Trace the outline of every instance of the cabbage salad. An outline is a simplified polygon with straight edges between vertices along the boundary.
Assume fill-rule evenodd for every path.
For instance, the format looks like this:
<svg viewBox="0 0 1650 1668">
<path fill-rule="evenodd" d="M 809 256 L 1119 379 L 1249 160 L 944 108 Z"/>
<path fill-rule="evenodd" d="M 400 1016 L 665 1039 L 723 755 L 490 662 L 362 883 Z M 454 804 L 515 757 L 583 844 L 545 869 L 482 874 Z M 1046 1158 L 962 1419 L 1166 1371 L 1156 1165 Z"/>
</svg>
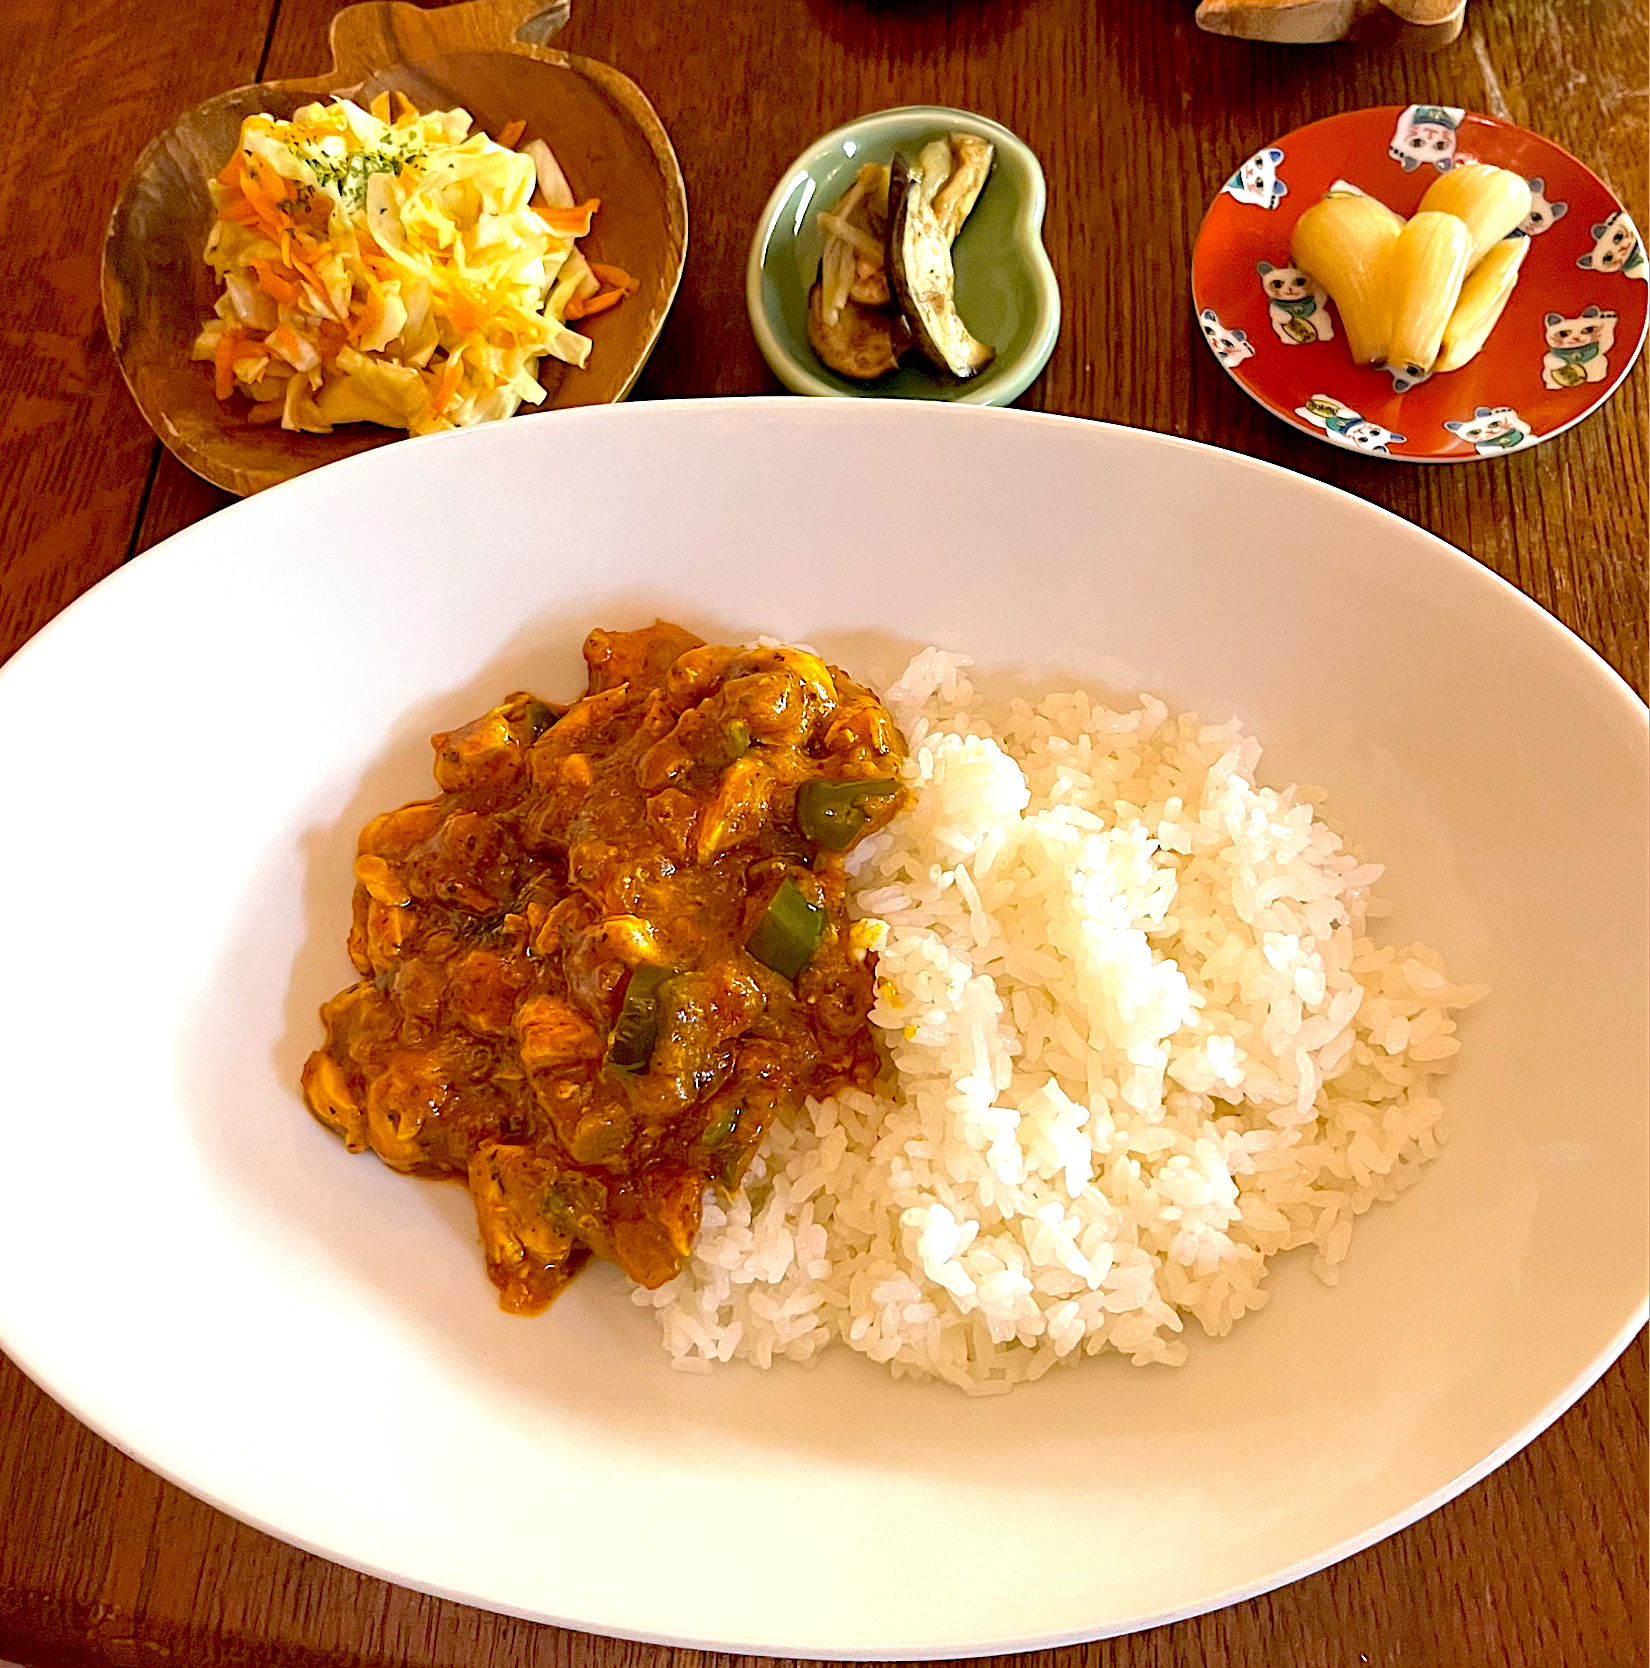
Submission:
<svg viewBox="0 0 1650 1668">
<path fill-rule="evenodd" d="M 464 109 L 421 113 L 398 93 L 394 117 L 387 92 L 365 110 L 345 98 L 301 107 L 289 121 L 258 113 L 244 119 L 236 152 L 210 186 L 216 213 L 205 255 L 225 287 L 191 354 L 213 363 L 219 400 L 240 392 L 252 401 L 250 421 L 323 434 L 339 423 L 370 422 L 419 434 L 500 419 L 545 398 L 535 368 L 545 354 L 582 369 L 592 344 L 569 324 L 616 304 L 637 285 L 624 271 L 589 263 L 578 248 L 600 201 L 578 202 L 542 139 L 515 150 L 525 124 L 513 123 L 496 140 L 476 131 Z"/>
</svg>

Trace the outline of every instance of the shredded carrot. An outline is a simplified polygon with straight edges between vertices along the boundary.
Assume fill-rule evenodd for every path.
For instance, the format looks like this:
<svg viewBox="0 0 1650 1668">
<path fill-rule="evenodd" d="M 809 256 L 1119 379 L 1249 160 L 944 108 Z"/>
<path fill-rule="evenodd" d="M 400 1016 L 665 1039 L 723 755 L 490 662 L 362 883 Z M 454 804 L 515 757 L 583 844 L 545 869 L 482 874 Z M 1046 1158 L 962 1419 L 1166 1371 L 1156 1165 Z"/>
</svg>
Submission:
<svg viewBox="0 0 1650 1668">
<path fill-rule="evenodd" d="M 385 90 L 379 92 L 370 102 L 369 108 L 371 115 L 378 120 L 387 124 L 391 119 L 390 93 Z"/>
<path fill-rule="evenodd" d="M 619 289 L 610 289 L 599 293 L 589 300 L 569 305 L 566 312 L 567 318 L 582 318 L 604 311 L 625 299 L 627 292 Z"/>
<path fill-rule="evenodd" d="M 562 208 L 535 202 L 534 207 L 550 229 L 560 235 L 582 237 L 589 234 L 593 214 L 600 208 L 600 199 L 592 199 L 585 203 L 572 207 Z"/>
<path fill-rule="evenodd" d="M 622 269 L 602 263 L 590 263 L 590 272 L 597 280 L 610 286 L 587 299 L 573 298 L 566 307 L 565 317 L 570 320 L 580 319 L 609 309 L 638 288 L 638 281 Z"/>
<path fill-rule="evenodd" d="M 283 212 L 294 225 L 302 225 L 323 234 L 328 227 L 333 210 L 333 199 L 326 192 L 315 192 L 306 204 L 290 203 L 283 208 Z"/>
<path fill-rule="evenodd" d="M 218 182 L 226 186 L 231 186 L 237 184 L 236 171 L 241 159 L 241 153 L 238 148 L 216 177 Z"/>
<path fill-rule="evenodd" d="M 278 200 L 265 190 L 260 180 L 243 166 L 239 182 L 244 198 L 254 211 L 255 219 L 245 223 L 263 226 L 274 239 L 282 239 L 286 236 L 290 223 L 278 206 Z"/>
<path fill-rule="evenodd" d="M 383 291 L 374 283 L 361 305 L 357 316 L 350 325 L 350 334 L 357 340 L 363 339 L 377 330 L 384 318 Z"/>
<path fill-rule="evenodd" d="M 270 349 L 278 354 L 290 364 L 303 356 L 302 349 L 308 345 L 290 326 L 282 325 L 268 335 L 266 341 Z"/>
<path fill-rule="evenodd" d="M 396 106 L 396 123 L 418 119 L 419 112 L 417 108 L 404 94 L 397 90 L 393 94 Z"/>
<path fill-rule="evenodd" d="M 284 244 L 285 254 L 285 265 L 295 273 L 300 281 L 300 297 L 299 306 L 306 307 L 312 302 L 317 310 L 330 314 L 325 288 L 316 275 L 304 262 L 295 250 L 286 249 Z"/>
<path fill-rule="evenodd" d="M 233 367 L 235 351 L 247 338 L 244 332 L 238 329 L 230 329 L 220 338 L 214 351 L 215 393 L 218 400 L 227 400 L 235 390 L 235 379 Z"/>
<path fill-rule="evenodd" d="M 590 270 L 597 279 L 626 293 L 633 293 L 639 286 L 638 281 L 622 269 L 602 263 L 590 263 Z"/>
<path fill-rule="evenodd" d="M 257 210 L 247 199 L 241 197 L 226 204 L 220 211 L 221 217 L 249 227 L 259 225 L 261 220 Z"/>
<path fill-rule="evenodd" d="M 523 136 L 527 125 L 524 119 L 510 121 L 501 131 L 496 142 L 507 149 L 513 149 Z"/>
<path fill-rule="evenodd" d="M 287 238 L 283 237 L 283 260 L 309 285 L 316 303 L 316 309 L 329 319 L 337 318 L 331 304 L 328 289 L 318 270 L 318 263 L 328 252 L 326 246 L 318 245 L 300 233 L 295 240 L 297 248 L 291 247 Z"/>
<path fill-rule="evenodd" d="M 455 357 L 449 360 L 443 371 L 436 393 L 431 402 L 431 414 L 438 417 L 444 414 L 456 396 L 461 378 L 463 366 L 460 358 Z"/>
<path fill-rule="evenodd" d="M 328 321 L 320 324 L 316 330 L 317 348 L 326 367 L 332 368 L 340 349 L 348 343 L 349 333 L 346 325 Z"/>
<path fill-rule="evenodd" d="M 243 193 L 255 203 L 267 203 L 272 209 L 287 200 L 291 192 L 286 180 L 272 169 L 260 169 L 246 165 L 243 160 L 240 182 Z"/>
<path fill-rule="evenodd" d="M 489 315 L 486 310 L 462 295 L 452 294 L 446 304 L 449 317 L 455 329 L 463 334 L 483 328 Z"/>
<path fill-rule="evenodd" d="M 261 289 L 279 303 L 291 307 L 298 306 L 302 299 L 302 289 L 284 273 L 276 271 L 269 262 L 253 258 L 248 263 L 254 273 Z"/>
</svg>

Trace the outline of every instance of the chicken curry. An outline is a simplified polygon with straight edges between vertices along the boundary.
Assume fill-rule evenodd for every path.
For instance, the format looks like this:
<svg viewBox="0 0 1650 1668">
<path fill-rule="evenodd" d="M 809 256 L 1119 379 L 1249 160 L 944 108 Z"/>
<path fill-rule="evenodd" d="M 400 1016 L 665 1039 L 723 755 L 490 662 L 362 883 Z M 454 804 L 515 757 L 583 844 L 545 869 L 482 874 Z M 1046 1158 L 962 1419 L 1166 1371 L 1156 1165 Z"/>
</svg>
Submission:
<svg viewBox="0 0 1650 1668">
<path fill-rule="evenodd" d="M 844 852 L 900 809 L 901 735 L 877 697 L 813 655 L 790 647 L 717 647 L 664 622 L 639 631 L 589 635 L 587 694 L 566 709 L 520 692 L 470 724 L 433 738 L 438 796 L 375 817 L 360 836 L 349 953 L 360 979 L 321 1008 L 326 1040 L 303 1069 L 305 1104 L 322 1123 L 400 1172 L 464 1180 L 473 1198 L 489 1272 L 505 1309 L 532 1314 L 549 1302 L 594 1252 L 652 1289 L 679 1272 L 695 1240 L 706 1185 L 736 1190 L 769 1122 L 810 1097 L 870 1083 L 878 1066 L 869 1027 L 874 959 L 847 916 Z"/>
</svg>

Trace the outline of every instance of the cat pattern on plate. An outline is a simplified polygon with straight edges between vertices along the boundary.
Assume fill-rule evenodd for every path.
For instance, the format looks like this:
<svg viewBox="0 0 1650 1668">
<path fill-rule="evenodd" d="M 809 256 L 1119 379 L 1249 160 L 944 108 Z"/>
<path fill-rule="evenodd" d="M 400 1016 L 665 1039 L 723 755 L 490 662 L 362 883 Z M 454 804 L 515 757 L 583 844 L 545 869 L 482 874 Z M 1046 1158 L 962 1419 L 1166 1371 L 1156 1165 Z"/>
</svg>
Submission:
<svg viewBox="0 0 1650 1668">
<path fill-rule="evenodd" d="M 1389 155 L 1401 164 L 1406 172 L 1412 172 L 1425 163 L 1430 163 L 1441 172 L 1448 171 L 1457 159 L 1458 128 L 1465 112 L 1458 108 L 1419 104 L 1407 107 L 1400 117 L 1389 148 Z"/>
<path fill-rule="evenodd" d="M 1284 159 L 1284 150 L 1274 146 L 1262 150 L 1247 158 L 1221 189 L 1240 203 L 1253 204 L 1272 211 L 1287 193 L 1287 185 L 1278 177 L 1277 168 Z"/>
<path fill-rule="evenodd" d="M 1526 180 L 1532 195 L 1532 209 L 1516 230 L 1522 234 L 1533 237 L 1550 230 L 1555 222 L 1568 212 L 1568 203 L 1561 201 L 1549 201 L 1545 196 L 1545 179 L 1541 176 L 1535 176 Z"/>
<path fill-rule="evenodd" d="M 1230 371 L 1246 359 L 1254 356 L 1255 350 L 1243 329 L 1231 330 L 1224 326 L 1213 309 L 1204 308 L 1199 317 L 1199 323 L 1211 349 L 1222 366 Z"/>
<path fill-rule="evenodd" d="M 1618 272 L 1625 277 L 1647 280 L 1646 266 L 1641 240 L 1629 215 L 1624 211 L 1618 211 L 1590 229 L 1594 240 L 1593 248 L 1579 257 L 1576 263 L 1580 268 L 1601 272 Z"/>
<path fill-rule="evenodd" d="M 1481 457 L 1491 457 L 1536 444 L 1539 438 L 1531 430 L 1531 426 L 1510 406 L 1490 407 L 1478 406 L 1471 417 L 1446 421 L 1444 427 L 1464 442 L 1472 446 Z"/>
<path fill-rule="evenodd" d="M 1310 396 L 1304 405 L 1296 408 L 1296 414 L 1325 432 L 1328 439 L 1347 448 L 1375 455 L 1389 455 L 1389 445 L 1406 441 L 1406 434 L 1392 431 L 1373 421 L 1329 395 L 1319 393 Z"/>
<path fill-rule="evenodd" d="M 1278 339 L 1288 345 L 1304 345 L 1333 338 L 1334 332 L 1326 291 L 1298 268 L 1291 265 L 1277 266 L 1262 260 L 1257 267 L 1268 302 L 1269 321 Z"/>
<path fill-rule="evenodd" d="M 1607 355 L 1614 344 L 1617 313 L 1591 305 L 1576 317 L 1566 318 L 1556 312 L 1546 313 L 1544 323 L 1546 347 L 1542 371 L 1543 385 L 1550 389 L 1570 388 L 1603 380 L 1609 369 Z"/>
</svg>

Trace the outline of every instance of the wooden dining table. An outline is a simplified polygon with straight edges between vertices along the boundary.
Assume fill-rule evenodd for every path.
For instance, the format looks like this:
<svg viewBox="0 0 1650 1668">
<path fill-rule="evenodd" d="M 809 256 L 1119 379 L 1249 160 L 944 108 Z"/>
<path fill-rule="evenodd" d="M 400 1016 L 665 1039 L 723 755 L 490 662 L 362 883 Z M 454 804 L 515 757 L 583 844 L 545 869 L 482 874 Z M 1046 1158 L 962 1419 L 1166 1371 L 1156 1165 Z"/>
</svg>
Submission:
<svg viewBox="0 0 1650 1668">
<path fill-rule="evenodd" d="M 780 171 L 814 136 L 860 113 L 901 103 L 940 102 L 995 117 L 1029 142 L 1048 174 L 1047 244 L 1064 294 L 1064 323 L 1051 360 L 1021 405 L 1168 432 L 1283 464 L 1385 506 L 1448 540 L 1528 594 L 1599 652 L 1642 696 L 1646 675 L 1647 400 L 1643 363 L 1598 413 L 1534 451 L 1455 467 L 1425 468 L 1351 454 L 1295 434 L 1249 402 L 1202 345 L 1189 301 L 1190 251 L 1203 210 L 1239 160 L 1272 136 L 1356 106 L 1426 102 L 1470 108 L 1535 128 L 1590 164 L 1646 225 L 1646 28 L 1640 0 L 1472 0 L 1462 37 L 1435 55 L 1405 55 L 1379 42 L 1289 48 L 1206 35 L 1194 26 L 1192 0 L 766 0 L 744 6 L 579 0 L 556 45 L 616 65 L 645 89 L 673 139 L 688 187 L 692 235 L 681 294 L 634 399 L 777 392 L 746 322 L 742 285 L 750 231 Z M 119 376 L 99 311 L 99 251 L 111 204 L 141 148 L 182 110 L 224 88 L 325 69 L 333 0 L 6 0 L 0 11 L 0 319 L 0 660 L 98 580 L 229 501 L 177 464 L 146 427 Z M 39 1668 L 276 1668 L 687 1668 L 705 1653 L 608 1640 L 478 1611 L 369 1578 L 264 1536 L 152 1474 L 85 1428 L 0 1356 L 0 1659 Z M 1646 1352 L 1644 1334 L 1537 1439 L 1451 1502 L 1369 1549 L 1267 1595 L 1140 1634 L 1037 1654 L 1049 1664 L 1291 1668 L 1346 1664 L 1617 1665 L 1646 1660 Z M 97 1225 L 68 1222 L 61 1252 L 61 1303 L 95 1327 L 99 1305 Z M 63 1205 L 72 1220 L 75 1129 L 63 1130 Z M 10 784 L 10 814 L 31 814 L 26 783 Z"/>
</svg>

